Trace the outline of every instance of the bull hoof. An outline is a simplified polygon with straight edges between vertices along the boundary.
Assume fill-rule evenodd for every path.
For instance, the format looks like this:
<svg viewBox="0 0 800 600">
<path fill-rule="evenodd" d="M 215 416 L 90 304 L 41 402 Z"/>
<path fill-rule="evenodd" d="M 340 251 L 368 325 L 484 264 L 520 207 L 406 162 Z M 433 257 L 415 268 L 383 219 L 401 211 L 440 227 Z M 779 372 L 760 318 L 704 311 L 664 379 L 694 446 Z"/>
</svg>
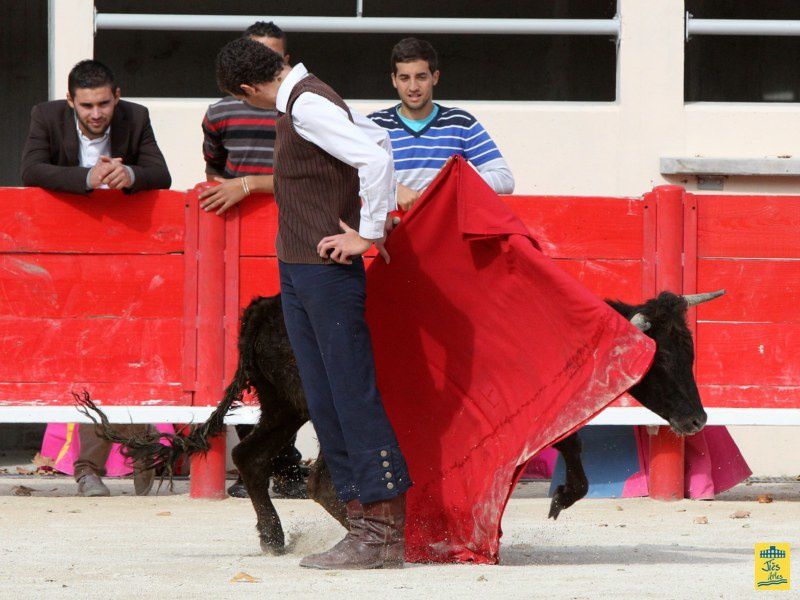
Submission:
<svg viewBox="0 0 800 600">
<path fill-rule="evenodd" d="M 556 521 L 561 511 L 569 507 L 576 501 L 571 498 L 571 494 L 567 490 L 566 485 L 559 485 L 554 492 L 548 517 Z"/>
<path fill-rule="evenodd" d="M 558 486 L 554 492 L 548 517 L 556 520 L 561 511 L 570 507 L 588 494 L 588 482 L 578 481 L 570 487 L 564 484 Z"/>
<path fill-rule="evenodd" d="M 260 538 L 260 546 L 263 554 L 276 556 L 285 554 L 285 545 L 283 540 L 271 540 L 263 538 Z"/>
</svg>

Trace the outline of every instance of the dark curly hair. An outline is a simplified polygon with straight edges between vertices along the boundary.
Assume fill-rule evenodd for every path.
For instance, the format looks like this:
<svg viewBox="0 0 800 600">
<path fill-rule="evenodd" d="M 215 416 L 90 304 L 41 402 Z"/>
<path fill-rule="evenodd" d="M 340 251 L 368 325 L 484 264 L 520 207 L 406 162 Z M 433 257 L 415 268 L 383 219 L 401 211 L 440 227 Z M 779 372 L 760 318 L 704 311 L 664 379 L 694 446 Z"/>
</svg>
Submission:
<svg viewBox="0 0 800 600">
<path fill-rule="evenodd" d="M 113 93 L 116 88 L 114 75 L 111 69 L 104 64 L 95 60 L 88 59 L 79 62 L 73 67 L 68 76 L 68 91 L 73 98 L 78 88 L 87 89 L 99 88 L 109 86 Z"/>
<path fill-rule="evenodd" d="M 284 64 L 283 58 L 278 54 L 265 46 L 248 38 L 238 38 L 225 45 L 219 52 L 216 59 L 216 72 L 217 84 L 221 91 L 237 96 L 245 95 L 242 84 L 252 85 L 273 81 L 283 68 Z"/>
<path fill-rule="evenodd" d="M 243 37 L 265 37 L 269 38 L 280 39 L 284 42 L 284 47 L 286 44 L 286 34 L 281 28 L 272 21 L 267 22 L 263 21 L 256 21 L 243 32 Z"/>
<path fill-rule="evenodd" d="M 433 73 L 438 69 L 438 57 L 436 51 L 429 42 L 412 37 L 408 37 L 401 40 L 395 45 L 391 53 L 390 66 L 393 74 L 397 74 L 397 63 L 411 62 L 419 60 L 424 60 L 428 62 L 430 72 Z"/>
</svg>

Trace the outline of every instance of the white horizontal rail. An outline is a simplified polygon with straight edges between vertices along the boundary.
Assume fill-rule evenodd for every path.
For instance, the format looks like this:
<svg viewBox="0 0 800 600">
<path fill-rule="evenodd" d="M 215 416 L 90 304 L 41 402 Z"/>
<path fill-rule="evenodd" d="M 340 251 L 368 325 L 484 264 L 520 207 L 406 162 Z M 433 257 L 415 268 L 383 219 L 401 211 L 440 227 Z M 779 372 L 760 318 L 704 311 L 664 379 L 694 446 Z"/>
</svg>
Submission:
<svg viewBox="0 0 800 600">
<path fill-rule="evenodd" d="M 111 422 L 119 423 L 198 423 L 204 421 L 215 407 L 171 406 L 106 406 L 102 408 Z M 800 425 L 800 409 L 724 408 L 708 408 L 708 425 Z M 77 422 L 90 422 L 73 406 L 0 406 L 0 423 Z M 642 407 L 612 407 L 604 410 L 590 422 L 594 425 L 662 425 L 667 424 L 652 412 Z M 257 406 L 245 406 L 236 409 L 225 418 L 226 424 L 237 424 L 256 423 L 261 412 Z"/>
<path fill-rule="evenodd" d="M 284 31 L 291 32 L 345 33 L 463 34 L 578 35 L 606 35 L 618 37 L 620 29 L 619 19 L 489 19 L 467 18 L 411 18 L 260 16 L 221 15 L 133 14 L 99 13 L 95 15 L 95 30 L 150 30 L 173 31 L 243 31 L 255 21 L 276 21 Z"/>
<path fill-rule="evenodd" d="M 103 406 L 102 409 L 112 423 L 198 423 L 206 420 L 215 407 L 187 406 Z M 89 418 L 80 413 L 74 405 L 64 406 L 0 406 L 0 423 L 69 422 L 92 422 Z M 259 408 L 255 406 L 239 407 L 227 415 L 225 421 L 232 425 L 253 423 L 257 422 L 260 412 Z"/>
<path fill-rule="evenodd" d="M 733 19 L 697 19 L 690 16 L 687 19 L 687 38 L 696 35 L 760 36 L 800 36 L 800 20 L 755 20 Z"/>
</svg>

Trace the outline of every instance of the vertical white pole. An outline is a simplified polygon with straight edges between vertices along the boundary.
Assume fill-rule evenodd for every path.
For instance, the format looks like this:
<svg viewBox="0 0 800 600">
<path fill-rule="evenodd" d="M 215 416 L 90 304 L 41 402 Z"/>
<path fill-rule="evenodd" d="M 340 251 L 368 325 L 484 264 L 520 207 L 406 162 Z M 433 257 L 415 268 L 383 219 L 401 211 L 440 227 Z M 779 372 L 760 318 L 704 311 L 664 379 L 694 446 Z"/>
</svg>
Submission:
<svg viewBox="0 0 800 600">
<path fill-rule="evenodd" d="M 49 56 L 49 99 L 60 99 L 65 97 L 67 90 L 67 80 L 70 69 L 79 61 L 93 57 L 94 39 L 94 7 L 93 0 L 49 0 L 48 9 L 49 13 L 48 26 Z"/>
</svg>

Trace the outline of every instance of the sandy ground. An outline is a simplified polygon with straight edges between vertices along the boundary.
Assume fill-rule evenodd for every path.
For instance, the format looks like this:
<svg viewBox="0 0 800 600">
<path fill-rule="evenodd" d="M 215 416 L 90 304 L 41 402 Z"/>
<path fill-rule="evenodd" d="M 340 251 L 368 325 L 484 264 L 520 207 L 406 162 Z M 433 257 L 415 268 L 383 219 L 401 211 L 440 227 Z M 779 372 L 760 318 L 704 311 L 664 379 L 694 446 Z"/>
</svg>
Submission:
<svg viewBox="0 0 800 600">
<path fill-rule="evenodd" d="M 584 500 L 555 522 L 547 520 L 546 483 L 521 484 L 504 515 L 501 566 L 445 565 L 408 565 L 403 571 L 323 572 L 301 569 L 297 563 L 304 554 L 324 549 L 338 540 L 344 531 L 310 500 L 276 500 L 289 540 L 288 554 L 278 557 L 261 555 L 254 530 L 254 517 L 249 500 L 202 501 L 189 499 L 187 481 L 177 482 L 175 493 L 135 498 L 130 480 L 108 480 L 114 497 L 98 499 L 73 497 L 77 486 L 65 477 L 19 477 L 0 474 L 0 598 L 378 598 L 658 598 L 731 598 L 764 597 L 753 589 L 753 545 L 757 542 L 790 542 L 800 557 L 800 482 L 741 485 L 713 502 L 691 501 L 660 503 L 645 499 Z M 241 571 L 257 579 L 251 584 L 230 581 Z M 21 484 L 33 489 L 31 496 L 14 496 L 13 489 Z M 800 565 L 796 557 L 795 579 L 791 596 L 800 591 Z M 772 494 L 775 502 L 763 505 L 755 501 L 759 494 Z M 750 511 L 750 518 L 730 519 L 734 511 Z M 696 524 L 695 517 L 707 517 L 708 524 Z"/>
</svg>

